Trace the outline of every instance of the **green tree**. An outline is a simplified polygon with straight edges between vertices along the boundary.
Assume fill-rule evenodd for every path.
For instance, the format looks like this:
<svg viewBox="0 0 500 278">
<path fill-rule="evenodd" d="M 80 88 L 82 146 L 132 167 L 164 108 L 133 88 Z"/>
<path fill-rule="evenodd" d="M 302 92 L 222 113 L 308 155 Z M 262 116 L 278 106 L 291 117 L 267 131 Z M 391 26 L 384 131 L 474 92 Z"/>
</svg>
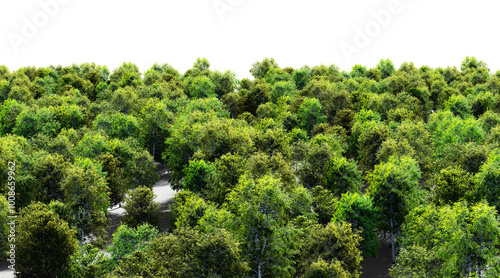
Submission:
<svg viewBox="0 0 500 278">
<path fill-rule="evenodd" d="M 367 170 L 371 170 L 376 165 L 380 163 L 377 157 L 377 154 L 381 148 L 384 141 L 389 137 L 389 133 L 386 126 L 382 124 L 375 124 L 374 126 L 363 131 L 362 132 L 359 138 L 358 145 L 359 143 L 359 163 L 362 168 Z"/>
<path fill-rule="evenodd" d="M 242 176 L 236 188 L 228 195 L 228 206 L 229 210 L 237 215 L 235 233 L 242 241 L 242 249 L 249 264 L 252 274 L 258 277 L 291 277 L 295 270 L 292 266 L 293 262 L 292 260 L 293 256 L 298 251 L 293 246 L 292 230 L 287 225 L 288 213 L 291 209 L 292 201 L 288 195 L 283 192 L 280 181 L 269 176 L 265 176 L 255 181 L 247 176 Z"/>
<path fill-rule="evenodd" d="M 63 193 L 61 189 L 61 184 L 65 177 L 67 169 L 71 166 L 61 155 L 56 153 L 54 154 L 42 154 L 40 158 L 36 159 L 35 162 L 33 174 L 36 179 L 35 200 L 37 200 L 48 204 L 52 200 L 62 200 L 63 197 Z"/>
<path fill-rule="evenodd" d="M 269 84 L 273 85 L 278 82 L 287 81 L 292 81 L 292 76 L 286 71 L 277 67 L 276 67 L 269 69 L 269 70 L 264 77 L 264 81 Z"/>
<path fill-rule="evenodd" d="M 338 198 L 332 194 L 330 190 L 323 188 L 320 184 L 312 189 L 312 210 L 317 214 L 318 222 L 319 224 L 326 225 L 332 220 L 333 215 L 335 212 L 336 203 L 338 202 Z"/>
<path fill-rule="evenodd" d="M 215 95 L 215 86 L 208 76 L 197 76 L 195 77 L 189 77 L 185 79 L 185 88 L 188 95 L 193 98 L 197 98 L 214 97 Z"/>
<path fill-rule="evenodd" d="M 345 157 L 341 156 L 334 156 L 325 167 L 324 173 L 325 171 L 324 179 L 323 183 L 325 188 L 329 189 L 335 196 L 339 197 L 343 194 L 347 192 L 355 192 L 360 191 L 361 186 L 362 182 L 361 175 L 361 171 L 358 170 L 356 162 L 352 161 L 348 161 Z"/>
<path fill-rule="evenodd" d="M 469 95 L 470 99 L 469 100 L 470 105 L 472 114 L 476 117 L 480 117 L 482 115 L 487 111 L 494 107 L 494 103 L 495 101 L 493 93 L 488 91 L 486 92 L 483 91 L 479 92 L 475 95 Z"/>
<path fill-rule="evenodd" d="M 105 178 L 105 174 L 101 172 L 100 165 L 95 164 L 88 159 L 77 159 L 74 166 L 67 169 L 67 173 L 61 184 L 61 188 L 63 193 L 63 200 L 73 210 L 73 223 L 77 228 L 80 244 L 83 245 L 85 241 L 85 237 L 91 234 L 95 237 L 95 242 L 98 246 L 104 244 L 106 238 L 105 229 L 108 223 L 106 217 L 109 205 L 108 188 Z"/>
<path fill-rule="evenodd" d="M 307 277 L 318 277 L 316 276 L 311 276 L 312 272 L 318 272 L 318 267 L 331 269 L 335 272 L 329 274 L 339 273 L 340 277 L 360 277 L 361 263 L 363 259 L 361 253 L 358 248 L 361 238 L 357 233 L 353 232 L 350 224 L 344 222 L 336 223 L 331 222 L 325 227 L 317 226 L 312 229 L 305 240 L 301 244 L 301 250 L 300 255 L 299 268 L 305 272 Z M 323 276 L 326 277 L 338 277 L 336 276 Z"/>
<path fill-rule="evenodd" d="M 405 251 L 401 260 L 394 266 L 393 271 L 397 273 L 407 273 L 417 271 L 421 273 L 431 273 L 433 277 L 476 277 L 481 276 L 492 277 L 491 273 L 498 267 L 498 262 L 494 258 L 500 253 L 496 247 L 500 239 L 500 231 L 497 212 L 494 207 L 488 206 L 486 202 L 481 202 L 475 205 L 470 206 L 463 202 L 459 202 L 437 208 L 433 205 L 422 205 L 413 210 L 408 216 L 402 230 L 402 238 L 401 242 Z M 409 261 L 408 257 L 418 257 L 417 261 Z M 417 265 L 419 261 L 423 263 Z"/>
<path fill-rule="evenodd" d="M 59 122 L 53 112 L 48 108 L 42 108 L 37 110 L 34 106 L 32 108 L 24 110 L 18 115 L 16 119 L 16 123 L 15 127 L 12 132 L 18 135 L 23 136 L 26 138 L 30 138 L 36 135 L 37 133 L 41 133 L 50 137 L 54 137 L 60 130 L 61 126 Z"/>
<path fill-rule="evenodd" d="M 486 162 L 480 167 L 480 171 L 476 174 L 475 179 L 476 185 L 477 187 L 476 192 L 478 199 L 486 199 L 490 205 L 496 207 L 497 210 L 500 210 L 500 191 L 496 185 L 498 185 L 500 181 L 500 151 L 492 151 Z"/>
<path fill-rule="evenodd" d="M 210 78 L 212 81 L 214 85 L 214 92 L 216 96 L 220 99 L 221 98 L 225 95 L 234 92 L 237 87 L 239 82 L 235 75 L 236 74 L 231 71 L 227 71 L 223 73 L 218 71 L 214 71 L 211 75 Z"/>
<path fill-rule="evenodd" d="M 167 109 L 165 104 L 157 99 L 149 99 L 145 106 L 142 109 L 139 116 L 141 120 L 140 129 L 140 136 L 145 141 L 145 145 L 155 161 L 161 161 L 161 155 L 165 149 L 165 141 L 169 134 L 168 132 L 168 128 L 171 123 L 173 116 Z"/>
<path fill-rule="evenodd" d="M 377 68 L 381 73 L 381 78 L 384 79 L 392 75 L 395 70 L 394 66 L 391 60 L 387 59 L 381 59 L 379 63 L 377 64 Z"/>
<path fill-rule="evenodd" d="M 334 261 L 330 263 L 321 258 L 313 262 L 305 271 L 303 278 L 345 278 L 352 277 L 346 270 L 342 268 L 341 262 L 337 261 Z"/>
<path fill-rule="evenodd" d="M 109 258 L 104 254 L 100 252 L 99 248 L 93 246 L 89 244 L 79 247 L 74 254 L 70 257 L 70 261 L 68 265 L 61 276 L 71 278 L 90 278 L 105 277 L 112 269 Z"/>
<path fill-rule="evenodd" d="M 354 193 L 348 192 L 343 194 L 339 201 L 335 205 L 334 212 L 332 216 L 332 221 L 336 223 L 343 221 L 351 224 L 353 231 L 360 234 L 361 238 L 359 249 L 366 255 L 377 257 L 377 252 L 380 246 L 378 236 L 375 232 L 379 224 L 378 211 L 374 208 L 372 200 L 370 197 L 364 196 L 359 193 Z"/>
<path fill-rule="evenodd" d="M 366 75 L 367 69 L 366 67 L 359 64 L 357 64 L 353 66 L 349 75 L 353 78 L 359 77 L 363 77 Z"/>
<path fill-rule="evenodd" d="M 130 161 L 125 161 L 125 172 L 128 176 L 129 181 L 132 181 L 128 184 L 130 189 L 131 188 L 142 185 L 151 189 L 155 183 L 159 180 L 159 176 L 156 172 L 157 168 L 154 163 L 153 158 L 149 152 L 145 150 L 140 150 L 140 147 L 136 145 L 134 148 L 138 149 L 138 151 L 132 151 Z"/>
<path fill-rule="evenodd" d="M 442 170 L 434 176 L 433 182 L 433 200 L 436 205 L 450 205 L 456 202 L 468 200 L 473 202 L 474 182 L 473 176 L 457 166 L 450 166 Z"/>
<path fill-rule="evenodd" d="M 120 88 L 113 92 L 109 101 L 111 106 L 115 111 L 120 112 L 127 115 L 135 113 L 139 108 L 138 101 L 138 97 L 136 91 L 133 87 L 128 86 L 124 88 Z"/>
<path fill-rule="evenodd" d="M 141 75 L 138 66 L 132 63 L 128 63 L 124 62 L 122 65 L 115 69 L 111 75 L 109 76 L 109 80 L 113 87 L 124 87 L 128 86 L 137 87 L 142 84 Z"/>
<path fill-rule="evenodd" d="M 106 173 L 106 179 L 107 183 L 110 193 L 109 195 L 110 205 L 113 206 L 121 203 L 125 195 L 126 188 L 126 180 L 124 170 L 121 166 L 121 162 L 117 158 L 110 154 L 106 153 L 100 155 L 96 158 L 98 162 L 100 162 L 102 166 L 102 171 Z"/>
<path fill-rule="evenodd" d="M 211 162 L 225 154 L 230 153 L 237 153 L 240 155 L 245 156 L 254 150 L 254 143 L 252 139 L 255 133 L 254 129 L 249 127 L 244 121 L 225 118 L 218 119 L 215 112 L 210 112 L 204 113 L 197 111 L 191 114 L 179 116 L 171 129 L 171 135 L 166 141 L 167 148 L 163 154 L 163 157 L 172 170 L 171 183 L 173 189 L 177 190 L 182 188 L 181 180 L 184 176 L 183 169 L 187 167 L 191 158 L 200 159 Z"/>
<path fill-rule="evenodd" d="M 175 195 L 174 199 L 174 203 L 172 206 L 172 221 L 176 228 L 186 227 L 190 227 L 192 228 L 197 226 L 199 221 L 210 207 L 200 195 L 192 192 L 188 190 L 182 190 Z"/>
<path fill-rule="evenodd" d="M 39 203 L 32 203 L 20 211 L 17 225 L 16 246 L 16 277 L 60 277 L 62 272 L 68 265 L 70 261 L 70 257 L 77 249 L 77 244 L 74 238 L 76 231 L 72 228 L 56 214 L 50 210 L 45 204 Z"/>
<path fill-rule="evenodd" d="M 255 178 L 260 178 L 266 175 L 270 174 L 280 179 L 283 185 L 285 190 L 289 191 L 296 186 L 296 178 L 294 174 L 292 169 L 281 153 L 275 153 L 274 155 L 270 156 L 265 153 L 260 152 L 256 152 L 248 158 L 244 169 L 251 175 Z"/>
<path fill-rule="evenodd" d="M 128 137 L 138 138 L 140 126 L 139 122 L 136 117 L 130 115 L 126 115 L 122 113 L 114 113 L 110 114 L 99 114 L 93 122 L 92 126 L 94 130 L 102 129 L 112 138 L 124 139 Z"/>
<path fill-rule="evenodd" d="M 259 79 L 255 79 L 250 88 L 246 94 L 245 94 L 241 100 L 244 107 L 242 112 L 246 111 L 252 114 L 252 115 L 256 115 L 256 111 L 260 104 L 267 103 L 270 99 L 270 91 L 271 89 L 269 84 Z"/>
<path fill-rule="evenodd" d="M 461 71 L 467 71 L 473 69 L 483 68 L 487 68 L 487 64 L 483 61 L 478 60 L 478 59 L 473 56 L 472 57 L 468 56 L 467 56 L 461 64 Z"/>
<path fill-rule="evenodd" d="M 448 111 L 439 111 L 432 114 L 429 120 L 428 128 L 431 134 L 431 136 L 434 142 L 435 149 L 434 156 L 439 158 L 445 155 L 448 148 L 454 144 L 461 144 L 471 142 L 476 142 L 481 143 L 484 138 L 484 131 L 474 118 L 462 119 L 454 116 L 452 112 Z"/>
<path fill-rule="evenodd" d="M 398 233 L 407 213 L 418 203 L 418 183 L 421 173 L 415 160 L 409 157 L 391 157 L 388 162 L 376 165 L 374 170 L 368 176 L 369 186 L 367 190 L 368 195 L 373 198 L 374 208 L 378 210 L 380 214 L 380 230 L 390 233 L 390 238 L 392 249 L 392 260 L 395 264 L 395 244 L 394 235 Z"/>
<path fill-rule="evenodd" d="M 188 70 L 185 75 L 188 76 L 196 76 L 203 75 L 207 76 L 211 73 L 209 67 L 210 69 L 210 62 L 205 58 L 197 58 L 197 59 L 193 65 L 192 69 Z"/>
<path fill-rule="evenodd" d="M 461 95 L 452 95 L 445 103 L 445 109 L 447 109 L 451 111 L 455 116 L 459 116 L 463 119 L 465 119 L 471 115 L 471 106 L 469 102 L 465 96 Z"/>
<path fill-rule="evenodd" d="M 159 227 L 159 216 L 157 211 L 159 207 L 159 202 L 154 201 L 156 194 L 149 187 L 140 186 L 130 191 L 128 195 L 124 199 L 124 208 L 125 212 L 122 218 L 123 223 L 131 227 L 136 227 L 144 223 L 148 223 L 154 226 Z"/>
<path fill-rule="evenodd" d="M 270 100 L 275 103 L 277 103 L 280 98 L 284 96 L 288 96 L 292 98 L 292 99 L 296 97 L 299 93 L 297 89 L 295 84 L 291 81 L 279 81 L 272 85 L 270 93 Z"/>
<path fill-rule="evenodd" d="M 482 114 L 478 119 L 481 126 L 485 131 L 485 132 L 490 133 L 491 129 L 499 125 L 500 123 L 500 115 L 490 110 L 489 110 Z"/>
<path fill-rule="evenodd" d="M 322 185 L 324 180 L 326 166 L 330 161 L 331 159 L 342 154 L 344 152 L 345 146 L 339 136 L 332 134 L 327 135 L 319 134 L 311 138 L 313 139 L 304 146 L 305 149 L 300 152 L 297 157 L 297 165 L 299 176 L 302 183 L 307 187 L 311 188 L 317 185 Z"/>
<path fill-rule="evenodd" d="M 325 121 L 326 117 L 321 114 L 322 106 L 318 100 L 314 98 L 305 98 L 303 102 L 300 106 L 298 113 L 298 115 L 301 121 L 301 128 L 310 132 L 311 132 L 314 126 Z"/>
<path fill-rule="evenodd" d="M 397 259 L 397 264 L 393 265 L 390 270 L 390 275 L 397 278 L 402 277 L 412 277 L 419 278 L 436 277 L 440 277 L 438 273 L 438 269 L 439 261 L 433 252 L 431 252 L 424 247 L 417 245 L 410 245 L 410 246 L 401 248 L 399 255 Z"/>
<path fill-rule="evenodd" d="M 237 154 L 227 153 L 216 159 L 214 163 L 215 167 L 216 176 L 214 177 L 214 181 L 203 193 L 208 200 L 215 202 L 222 205 L 226 200 L 226 196 L 234 189 L 238 182 L 240 177 L 244 172 L 245 162 L 245 158 Z"/>
<path fill-rule="evenodd" d="M 60 123 L 62 128 L 71 129 L 69 128 L 77 129 L 81 127 L 83 123 L 84 119 L 84 114 L 79 106 L 75 105 L 69 105 L 64 105 L 58 106 L 52 108 L 56 118 Z"/>
<path fill-rule="evenodd" d="M 210 180 L 214 177 L 216 173 L 216 169 L 214 165 L 208 164 L 202 160 L 190 160 L 188 167 L 183 170 L 185 176 L 183 181 L 183 185 L 184 189 L 190 190 L 194 192 L 199 192 L 203 190 L 208 189 Z"/>
<path fill-rule="evenodd" d="M 263 79 L 267 72 L 273 68 L 279 67 L 278 66 L 278 65 L 273 58 L 266 58 L 260 62 L 255 62 L 252 66 L 250 70 L 250 73 L 255 77 L 253 78 Z"/>
<path fill-rule="evenodd" d="M 21 102 L 32 104 L 34 100 L 34 95 L 32 91 L 30 89 L 31 86 L 27 86 L 23 85 L 19 86 L 17 85 L 13 85 L 15 86 L 11 86 L 6 99 L 12 99 Z M 5 83 L 4 86 L 6 85 Z"/>
<path fill-rule="evenodd" d="M 411 146 L 406 138 L 402 138 L 398 140 L 391 138 L 389 138 L 382 143 L 377 153 L 377 159 L 382 162 L 386 162 L 391 156 L 409 156 L 415 158 L 416 154 L 415 150 Z"/>
<path fill-rule="evenodd" d="M 76 145 L 75 150 L 76 155 L 83 157 L 90 158 L 95 158 L 104 153 L 109 151 L 110 147 L 107 141 L 107 137 L 105 133 L 101 131 L 96 131 L 94 132 L 86 132 Z"/>
<path fill-rule="evenodd" d="M 27 109 L 27 106 L 23 103 L 18 102 L 13 99 L 9 99 L 4 101 L 0 107 L 0 134 L 3 135 L 10 133 L 12 133 L 14 128 L 16 124 L 16 120 L 18 116 L 22 112 Z"/>
<path fill-rule="evenodd" d="M 92 94 L 92 86 L 91 82 L 82 78 L 76 73 L 74 69 L 71 69 L 64 73 L 61 73 L 58 81 L 58 85 L 60 89 L 59 92 L 61 93 L 65 93 L 70 91 L 75 90 L 84 95 Z"/>
<path fill-rule="evenodd" d="M 7 194 L 13 182 L 15 182 L 15 195 L 16 207 L 23 207 L 29 204 L 32 200 L 34 194 L 34 190 L 36 186 L 36 180 L 33 174 L 33 157 L 31 154 L 33 151 L 28 141 L 24 137 L 8 134 L 0 138 L 0 188 L 3 194 Z M 12 171 L 15 171 L 15 176 L 12 175 Z M 16 179 L 13 181 L 12 177 Z M 9 176 L 11 176 L 10 181 Z"/>
<path fill-rule="evenodd" d="M 298 90 L 300 90 L 304 88 L 310 80 L 312 77 L 312 72 L 310 68 L 306 66 L 300 69 L 296 69 L 293 73 L 293 79 L 295 83 Z"/>
<path fill-rule="evenodd" d="M 116 231 L 113 235 L 112 245 L 107 248 L 107 250 L 111 255 L 112 265 L 116 265 L 128 255 L 133 253 L 137 250 L 141 250 L 144 251 L 151 242 L 153 240 L 158 236 L 158 229 L 146 223 L 134 228 L 130 227 L 125 224 L 120 225 Z"/>
<path fill-rule="evenodd" d="M 430 175 L 434 170 L 432 166 L 433 162 L 432 156 L 433 152 L 433 141 L 430 133 L 426 128 L 427 126 L 423 122 L 419 122 L 415 123 L 406 121 L 399 125 L 396 129 L 394 136 L 394 140 L 400 142 L 407 141 L 411 148 L 405 151 L 411 152 L 412 148 L 415 152 L 414 157 L 418 162 L 421 170 L 424 176 Z"/>
</svg>

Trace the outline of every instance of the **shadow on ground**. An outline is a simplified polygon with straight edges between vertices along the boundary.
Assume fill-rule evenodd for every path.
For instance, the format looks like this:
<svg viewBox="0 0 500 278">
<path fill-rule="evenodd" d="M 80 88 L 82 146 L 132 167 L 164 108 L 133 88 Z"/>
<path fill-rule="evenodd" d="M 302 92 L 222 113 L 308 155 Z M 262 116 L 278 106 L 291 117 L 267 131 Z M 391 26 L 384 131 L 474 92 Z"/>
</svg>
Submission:
<svg viewBox="0 0 500 278">
<path fill-rule="evenodd" d="M 371 257 L 367 257 L 362 264 L 362 274 L 359 278 L 389 278 L 389 270 L 392 265 L 392 257 L 390 245 L 388 236 L 386 236 L 385 239 L 381 239 L 381 246 L 378 251 L 378 258 Z"/>
</svg>

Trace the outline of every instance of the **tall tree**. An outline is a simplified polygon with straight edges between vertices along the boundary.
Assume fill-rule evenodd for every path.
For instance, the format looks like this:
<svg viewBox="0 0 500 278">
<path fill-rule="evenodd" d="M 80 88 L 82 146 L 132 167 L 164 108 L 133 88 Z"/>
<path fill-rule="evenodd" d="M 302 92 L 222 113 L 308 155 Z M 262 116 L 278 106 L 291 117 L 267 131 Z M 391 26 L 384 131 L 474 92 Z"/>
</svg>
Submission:
<svg viewBox="0 0 500 278">
<path fill-rule="evenodd" d="M 165 149 L 165 141 L 169 134 L 168 131 L 169 124 L 171 124 L 173 117 L 172 113 L 168 111 L 165 104 L 157 99 L 149 99 L 145 106 L 142 109 L 140 113 L 141 125 L 140 135 L 153 158 L 157 161 L 161 160 L 161 155 Z"/>
<path fill-rule="evenodd" d="M 74 217 L 74 224 L 77 228 L 79 241 L 81 245 L 85 245 L 85 237 L 91 235 L 95 238 L 96 245 L 100 245 L 104 244 L 106 238 L 105 229 L 108 225 L 106 216 L 109 205 L 108 189 L 104 174 L 100 168 L 100 165 L 97 165 L 88 159 L 77 159 L 74 166 L 69 168 L 61 186 L 63 194 L 63 201 L 71 207 Z"/>
<path fill-rule="evenodd" d="M 392 250 L 392 262 L 395 263 L 395 241 L 394 236 L 398 233 L 407 213 L 419 202 L 418 183 L 421 173 L 415 160 L 409 157 L 403 157 L 399 158 L 394 156 L 390 158 L 388 162 L 376 165 L 374 170 L 368 176 L 369 185 L 367 192 L 373 199 L 374 207 L 379 210 L 381 218 L 380 226 L 380 230 L 390 233 L 390 239 Z"/>
<path fill-rule="evenodd" d="M 247 176 L 243 176 L 234 191 L 231 192 L 228 197 L 228 209 L 240 217 L 236 220 L 236 228 L 235 232 L 242 241 L 242 248 L 248 261 L 253 275 L 257 277 L 288 277 L 292 276 L 295 270 L 292 266 L 293 263 L 292 258 L 297 251 L 293 246 L 293 242 L 291 234 L 291 228 L 287 226 L 288 213 L 291 209 L 291 200 L 289 196 L 282 191 L 280 181 L 269 176 L 264 177 L 255 181 Z"/>
<path fill-rule="evenodd" d="M 106 179 L 110 194 L 109 193 L 110 205 L 113 206 L 121 203 L 125 195 L 125 192 L 127 188 L 125 172 L 121 162 L 115 157 L 108 153 L 99 155 L 96 159 L 100 162 L 102 166 L 102 171 L 106 173 Z"/>
</svg>

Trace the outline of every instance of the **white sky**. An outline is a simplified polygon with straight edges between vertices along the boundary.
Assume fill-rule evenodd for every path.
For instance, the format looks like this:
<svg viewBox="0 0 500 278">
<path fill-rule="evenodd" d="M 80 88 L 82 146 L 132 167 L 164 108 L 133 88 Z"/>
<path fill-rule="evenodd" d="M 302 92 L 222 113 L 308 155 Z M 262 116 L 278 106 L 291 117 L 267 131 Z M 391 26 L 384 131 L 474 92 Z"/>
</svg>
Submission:
<svg viewBox="0 0 500 278">
<path fill-rule="evenodd" d="M 0 64 L 6 65 L 11 71 L 24 66 L 70 65 L 74 63 L 91 62 L 108 66 L 111 71 L 126 61 L 136 63 L 143 73 L 155 63 L 169 63 L 182 73 L 193 65 L 197 57 L 205 57 L 210 61 L 212 70 L 234 70 L 239 78 L 250 77 L 249 69 L 253 63 L 267 57 L 273 57 L 281 67 L 287 66 L 298 67 L 304 65 L 335 64 L 348 72 L 355 63 L 371 67 L 375 66 L 381 58 L 390 58 L 397 68 L 405 61 L 413 61 L 417 67 L 424 65 L 434 67 L 459 66 L 467 55 L 486 61 L 493 73 L 500 68 L 499 4 L 495 1 L 366 0 L 341 1 L 331 0 L 296 1 L 292 0 L 146 0 L 142 1 L 114 0 L 0 0 Z M 386 21 L 379 23 L 375 20 L 374 13 L 390 14 L 390 18 L 382 17 Z M 359 29 L 365 33 L 370 32 L 369 41 L 359 39 Z M 345 55 L 342 46 L 348 45 L 357 52 Z M 219 14 L 214 4 L 232 9 Z M 44 3 L 52 3 L 48 11 L 42 7 Z M 392 3 L 396 8 L 387 8 Z"/>
</svg>

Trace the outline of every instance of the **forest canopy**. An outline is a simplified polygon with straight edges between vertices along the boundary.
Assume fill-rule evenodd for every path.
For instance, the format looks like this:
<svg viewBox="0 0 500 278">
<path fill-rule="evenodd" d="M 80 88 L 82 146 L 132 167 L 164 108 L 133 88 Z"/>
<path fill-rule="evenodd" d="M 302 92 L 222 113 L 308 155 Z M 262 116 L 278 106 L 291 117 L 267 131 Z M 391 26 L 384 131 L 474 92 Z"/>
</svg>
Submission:
<svg viewBox="0 0 500 278">
<path fill-rule="evenodd" d="M 87 63 L 69 66 L 25 67 L 12 71 L 0 65 L 0 250 L 5 258 L 10 249 L 8 215 L 18 216 L 16 240 L 16 276 L 22 277 L 359 277 L 363 271 L 361 263 L 368 256 L 377 256 L 381 238 L 390 237 L 393 264 L 392 277 L 496 277 L 500 271 L 500 188 L 500 71 L 491 72 L 486 62 L 467 56 L 460 67 L 417 67 L 408 61 L 397 67 L 388 59 L 382 59 L 373 69 L 357 64 L 348 72 L 334 65 L 304 66 L 300 68 L 282 67 L 271 57 L 253 64 L 250 71 L 254 79 L 238 79 L 235 72 L 212 70 L 208 59 L 200 58 L 183 74 L 168 64 L 155 64 L 143 73 L 134 63 L 124 63 L 111 72 L 106 66 Z M 158 221 L 162 214 L 152 189 L 159 179 L 158 167 L 169 171 L 171 188 L 178 191 L 169 210 L 172 226 L 161 228 Z M 112 239 L 107 237 L 109 208 L 123 203 L 127 213 Z M 109 244 L 109 257 L 102 250 Z M 9 200 L 15 200 L 15 208 L 9 207 Z M 54 241 L 41 240 L 51 234 Z M 50 269 L 41 258 L 54 265 Z"/>
</svg>

